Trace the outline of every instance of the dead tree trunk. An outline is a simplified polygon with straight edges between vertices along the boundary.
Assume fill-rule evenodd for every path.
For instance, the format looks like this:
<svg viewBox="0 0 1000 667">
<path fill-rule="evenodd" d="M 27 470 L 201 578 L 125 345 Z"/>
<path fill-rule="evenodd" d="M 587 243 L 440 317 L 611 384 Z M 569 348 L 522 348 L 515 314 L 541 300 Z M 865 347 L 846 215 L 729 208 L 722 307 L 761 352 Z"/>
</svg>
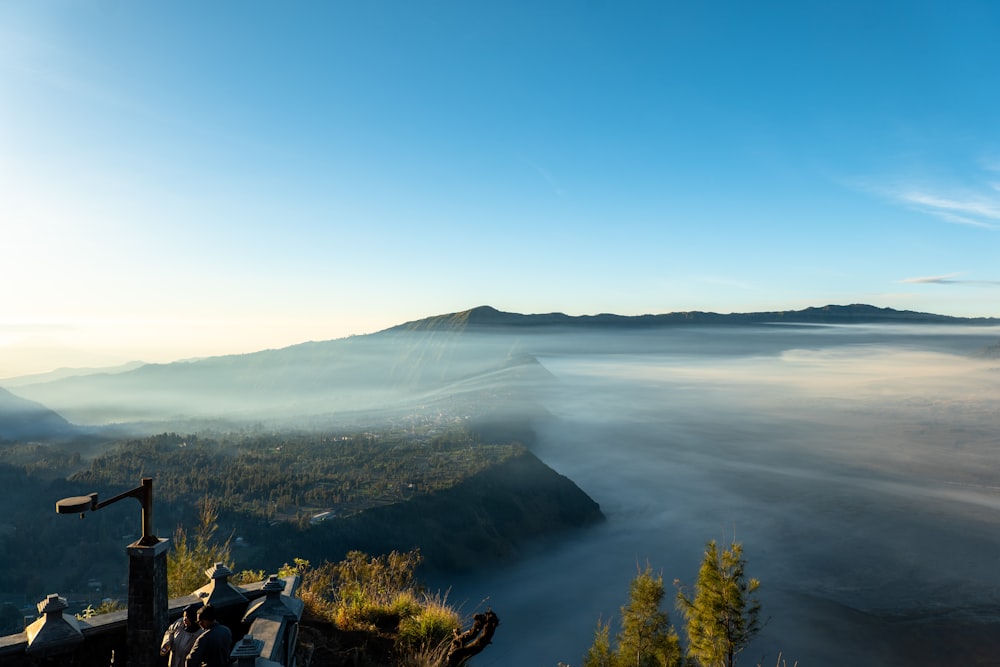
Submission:
<svg viewBox="0 0 1000 667">
<path fill-rule="evenodd" d="M 473 624 L 470 629 L 460 633 L 456 631 L 446 658 L 446 667 L 460 667 L 470 658 L 480 653 L 491 643 L 492 638 L 499 623 L 499 618 L 491 609 L 484 614 L 476 614 L 473 618 Z"/>
</svg>

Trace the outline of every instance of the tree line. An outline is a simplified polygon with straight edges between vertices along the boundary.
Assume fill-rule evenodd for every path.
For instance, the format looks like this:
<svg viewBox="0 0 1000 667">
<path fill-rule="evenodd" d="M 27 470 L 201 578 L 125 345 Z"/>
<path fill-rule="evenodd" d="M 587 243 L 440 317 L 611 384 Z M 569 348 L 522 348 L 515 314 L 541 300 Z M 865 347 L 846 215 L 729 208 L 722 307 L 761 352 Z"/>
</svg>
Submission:
<svg viewBox="0 0 1000 667">
<path fill-rule="evenodd" d="M 155 476 L 157 500 L 192 503 L 209 494 L 220 498 L 222 511 L 266 520 L 294 517 L 303 509 L 342 507 L 345 512 L 356 511 L 377 502 L 404 500 L 415 494 L 447 488 L 524 450 L 518 444 L 484 444 L 477 436 L 458 426 L 436 433 L 415 434 L 402 430 L 371 431 L 339 434 L 291 433 L 204 436 L 169 433 L 121 442 L 93 461 L 89 468 L 69 477 L 72 481 L 103 490 L 132 483 L 143 476 Z"/>
</svg>

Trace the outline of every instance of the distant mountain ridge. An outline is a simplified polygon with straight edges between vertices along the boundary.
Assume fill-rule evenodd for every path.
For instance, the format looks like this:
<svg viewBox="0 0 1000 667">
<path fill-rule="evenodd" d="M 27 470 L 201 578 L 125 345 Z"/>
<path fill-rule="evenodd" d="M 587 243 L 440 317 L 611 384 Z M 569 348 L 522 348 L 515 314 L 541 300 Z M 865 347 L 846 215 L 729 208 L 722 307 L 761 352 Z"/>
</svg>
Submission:
<svg viewBox="0 0 1000 667">
<path fill-rule="evenodd" d="M 503 312 L 488 306 L 413 321 L 367 335 L 326 341 L 302 343 L 279 349 L 162 364 L 148 364 L 122 372 L 81 375 L 16 386 L 17 395 L 48 407 L 77 425 L 145 424 L 155 428 L 186 428 L 183 424 L 194 421 L 313 423 L 333 415 L 345 419 L 377 412 L 403 414 L 419 408 L 473 415 L 509 412 L 510 406 L 530 403 L 532 390 L 552 379 L 537 357 L 564 353 L 621 353 L 701 351 L 724 344 L 739 353 L 777 353 L 786 337 L 767 337 L 769 347 L 758 344 L 762 337 L 743 334 L 768 325 L 825 325 L 836 336 L 833 325 L 872 324 L 999 325 L 1000 318 L 961 318 L 857 304 L 845 306 L 831 305 L 800 310 L 734 314 L 691 312 L 630 316 L 609 314 L 574 316 L 557 313 L 529 315 Z M 725 336 L 702 337 L 696 331 L 707 326 L 729 333 Z"/>
<path fill-rule="evenodd" d="M 107 374 L 116 374 L 130 371 L 143 366 L 146 362 L 138 361 L 126 362 L 128 363 L 107 367 L 66 367 L 47 372 L 0 379 L 0 385 L 6 388 L 11 388 L 31 384 L 54 381 L 86 375 Z"/>
<path fill-rule="evenodd" d="M 429 317 L 390 328 L 385 332 L 422 331 L 452 331 L 486 329 L 506 329 L 523 327 L 638 328 L 684 325 L 729 325 L 774 323 L 827 324 L 918 323 L 945 323 L 991 325 L 1000 325 L 1000 318 L 966 318 L 872 306 L 864 304 L 811 307 L 795 311 L 772 311 L 724 314 L 700 311 L 691 311 L 631 316 L 607 314 L 572 316 L 561 313 L 525 314 L 504 312 L 489 306 L 481 306 L 462 312 Z"/>
</svg>

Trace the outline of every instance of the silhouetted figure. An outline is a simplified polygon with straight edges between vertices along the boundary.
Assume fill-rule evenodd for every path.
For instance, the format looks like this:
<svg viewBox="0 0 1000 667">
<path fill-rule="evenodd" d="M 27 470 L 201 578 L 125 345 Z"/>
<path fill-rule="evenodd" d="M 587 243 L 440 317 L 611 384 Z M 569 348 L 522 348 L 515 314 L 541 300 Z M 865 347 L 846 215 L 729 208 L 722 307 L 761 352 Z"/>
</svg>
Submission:
<svg viewBox="0 0 1000 667">
<path fill-rule="evenodd" d="M 205 632 L 197 637 L 193 647 L 187 657 L 184 667 L 227 667 L 230 663 L 230 654 L 232 650 L 232 634 L 228 627 L 218 622 L 215 608 L 211 605 L 204 605 L 197 613 L 198 623 Z"/>
<path fill-rule="evenodd" d="M 197 613 L 203 605 L 199 601 L 184 608 L 182 617 L 169 626 L 163 637 L 160 650 L 161 655 L 171 654 L 168 663 L 168 667 L 185 667 L 185 661 L 196 640 L 205 631 L 198 625 Z"/>
</svg>

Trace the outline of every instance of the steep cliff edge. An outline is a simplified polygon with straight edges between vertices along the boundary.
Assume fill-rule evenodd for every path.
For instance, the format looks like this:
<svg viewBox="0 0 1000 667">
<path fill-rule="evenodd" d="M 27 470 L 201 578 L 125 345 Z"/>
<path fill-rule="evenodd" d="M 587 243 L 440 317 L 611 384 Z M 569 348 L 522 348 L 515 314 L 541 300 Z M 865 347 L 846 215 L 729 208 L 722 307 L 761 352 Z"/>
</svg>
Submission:
<svg viewBox="0 0 1000 667">
<path fill-rule="evenodd" d="M 546 465 L 530 452 L 523 451 L 446 489 L 417 496 L 407 501 L 372 509 L 347 517 L 328 520 L 303 532 L 293 534 L 289 527 L 276 527 L 283 534 L 273 536 L 266 558 L 278 562 L 299 555 L 315 562 L 340 560 L 349 549 L 375 554 L 420 547 L 428 567 L 441 570 L 464 570 L 516 557 L 530 542 L 596 523 L 604 519 L 599 506 L 571 480 Z"/>
</svg>

